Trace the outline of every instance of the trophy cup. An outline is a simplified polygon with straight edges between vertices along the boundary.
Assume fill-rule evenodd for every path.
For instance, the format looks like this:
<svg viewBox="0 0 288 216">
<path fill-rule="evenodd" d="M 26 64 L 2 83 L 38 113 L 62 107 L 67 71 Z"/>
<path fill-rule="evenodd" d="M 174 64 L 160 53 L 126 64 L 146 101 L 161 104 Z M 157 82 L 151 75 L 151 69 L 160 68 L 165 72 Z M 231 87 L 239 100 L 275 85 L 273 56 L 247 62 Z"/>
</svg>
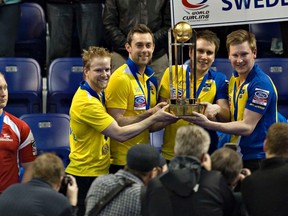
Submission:
<svg viewBox="0 0 288 216">
<path fill-rule="evenodd" d="M 168 34 L 169 52 L 168 51 L 169 57 L 170 93 L 169 105 L 170 103 L 170 112 L 179 117 L 183 116 L 184 117 L 191 116 L 193 111 L 204 114 L 205 109 L 205 105 L 200 104 L 200 100 L 196 96 L 196 44 L 197 34 L 192 28 L 190 24 L 185 22 L 178 22 L 174 27 L 174 28 L 169 30 Z M 186 73 L 184 75 L 184 67 L 185 67 L 183 58 L 183 51 L 185 46 L 192 46 L 193 50 L 193 54 L 190 58 L 190 72 L 191 73 L 187 74 L 187 70 L 185 70 Z M 173 74 L 172 65 L 173 57 L 172 52 L 174 48 L 175 71 Z M 193 81 L 193 86 L 191 94 L 190 92 L 190 86 L 192 85 L 191 81 Z M 172 42 L 172 33 L 174 37 L 174 42 Z M 184 99 L 184 91 L 186 95 Z M 186 84 L 184 88 L 184 83 Z"/>
</svg>

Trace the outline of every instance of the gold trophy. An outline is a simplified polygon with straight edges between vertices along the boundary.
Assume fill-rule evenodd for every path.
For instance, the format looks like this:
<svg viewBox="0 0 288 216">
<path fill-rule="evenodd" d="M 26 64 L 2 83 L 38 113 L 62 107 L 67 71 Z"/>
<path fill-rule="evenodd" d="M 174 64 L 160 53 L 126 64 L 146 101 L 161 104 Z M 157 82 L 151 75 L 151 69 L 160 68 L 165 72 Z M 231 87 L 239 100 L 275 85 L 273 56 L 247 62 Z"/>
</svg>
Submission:
<svg viewBox="0 0 288 216">
<path fill-rule="evenodd" d="M 200 104 L 200 100 L 196 96 L 196 43 L 197 35 L 190 24 L 185 22 L 180 22 L 175 25 L 173 29 L 170 29 L 168 33 L 169 53 L 169 58 L 170 92 L 170 98 L 169 102 L 170 106 L 170 112 L 179 117 L 183 116 L 184 117 L 191 116 L 193 111 L 200 113 L 204 113 L 205 109 L 205 105 Z M 183 51 L 185 46 L 193 47 L 194 54 L 190 58 L 190 73 L 188 77 L 186 73 L 184 75 L 184 62 Z M 172 58 L 173 60 L 172 49 L 174 48 L 175 72 L 173 75 L 172 64 Z M 191 80 L 193 84 L 192 92 L 190 93 Z M 172 42 L 172 33 L 174 37 L 174 42 Z M 186 96 L 184 99 L 184 93 L 186 90 Z M 189 89 L 187 89 L 187 84 L 189 84 Z M 186 83 L 185 88 L 184 83 Z"/>
</svg>

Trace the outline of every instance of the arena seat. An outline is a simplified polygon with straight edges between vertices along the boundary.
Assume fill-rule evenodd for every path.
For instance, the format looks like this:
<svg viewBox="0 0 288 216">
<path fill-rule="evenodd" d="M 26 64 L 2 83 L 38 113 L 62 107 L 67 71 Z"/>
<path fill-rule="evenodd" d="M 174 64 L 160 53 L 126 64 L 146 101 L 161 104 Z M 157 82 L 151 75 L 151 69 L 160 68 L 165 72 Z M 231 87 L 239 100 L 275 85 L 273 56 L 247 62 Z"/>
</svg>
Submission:
<svg viewBox="0 0 288 216">
<path fill-rule="evenodd" d="M 287 118 L 288 116 L 288 92 L 287 87 L 288 73 L 288 58 L 257 58 L 256 60 L 255 58 L 255 63 L 272 79 L 277 89 L 278 93 L 278 111 Z"/>
<path fill-rule="evenodd" d="M 211 68 L 215 70 L 215 71 L 219 71 L 225 74 L 226 75 L 228 80 L 229 80 L 229 79 L 232 75 L 233 71 L 234 71 L 232 67 L 229 59 L 227 58 L 215 58 L 215 59 L 212 65 L 211 64 Z M 190 64 L 190 60 L 188 60 L 190 59 L 186 60 L 184 64 Z"/>
<path fill-rule="evenodd" d="M 65 114 L 55 113 L 49 113 L 45 114 L 41 113 L 39 114 L 26 114 L 21 116 L 20 118 L 27 123 L 30 127 L 35 139 L 38 153 L 38 155 L 47 152 L 53 152 L 59 156 L 63 161 L 65 168 L 69 163 L 69 155 L 70 151 L 69 136 L 70 120 L 69 116 Z"/>
<path fill-rule="evenodd" d="M 44 12 L 42 8 L 39 4 L 30 2 L 20 3 L 21 13 L 19 27 L 18 34 L 15 46 L 15 57 L 27 57 L 35 59 L 39 64 L 43 73 L 44 66 L 46 59 L 46 22 Z"/>
<path fill-rule="evenodd" d="M 256 37 L 257 43 L 257 58 L 273 57 L 277 57 L 277 54 L 271 50 L 271 46 L 273 38 L 274 38 L 275 42 L 276 42 L 273 47 L 277 50 L 283 50 L 281 39 L 281 31 L 279 22 L 273 22 L 269 23 L 263 23 L 249 24 L 249 28 L 250 32 L 254 33 Z"/>
<path fill-rule="evenodd" d="M 7 106 L 3 109 L 18 117 L 24 114 L 31 113 L 38 113 L 42 112 L 42 79 L 40 67 L 37 61 L 33 59 L 29 58 L 0 58 L 0 71 L 4 74 L 6 81 L 8 85 L 8 101 Z"/>
<path fill-rule="evenodd" d="M 234 70 L 231 65 L 231 63 L 229 59 L 227 58 L 215 58 L 215 59 L 211 67 L 215 70 L 221 72 L 225 74 L 228 80 L 229 80 L 232 75 L 232 74 Z"/>
<path fill-rule="evenodd" d="M 58 58 L 53 61 L 50 66 L 49 69 L 47 81 L 47 113 L 62 113 L 69 114 L 70 105 L 74 94 L 79 86 L 79 84 L 83 79 L 83 64 L 81 58 Z"/>
</svg>

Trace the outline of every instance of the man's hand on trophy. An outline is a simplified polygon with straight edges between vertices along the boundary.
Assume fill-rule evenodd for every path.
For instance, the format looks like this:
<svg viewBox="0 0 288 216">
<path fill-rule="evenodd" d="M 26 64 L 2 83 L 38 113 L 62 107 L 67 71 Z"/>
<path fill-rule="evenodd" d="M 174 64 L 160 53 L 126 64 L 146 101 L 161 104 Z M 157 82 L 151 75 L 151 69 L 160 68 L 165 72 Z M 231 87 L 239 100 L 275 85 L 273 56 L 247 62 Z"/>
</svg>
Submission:
<svg viewBox="0 0 288 216">
<path fill-rule="evenodd" d="M 200 126 L 205 127 L 206 123 L 210 122 L 209 121 L 209 119 L 204 115 L 200 113 L 193 111 L 192 115 L 190 116 L 182 116 L 182 120 L 183 119 L 189 122 L 196 124 Z"/>
<path fill-rule="evenodd" d="M 213 121 L 217 121 L 216 115 L 218 114 L 221 108 L 220 107 L 218 104 L 212 104 L 208 102 L 201 102 L 200 104 L 206 105 L 206 108 L 204 114 L 208 119 Z"/>
<path fill-rule="evenodd" d="M 159 103 L 155 106 L 154 107 L 149 109 L 149 111 L 151 114 L 151 115 L 155 113 L 159 110 L 166 106 L 168 103 L 166 102 L 161 102 Z"/>
<path fill-rule="evenodd" d="M 166 105 L 161 107 L 161 109 L 158 109 L 155 114 L 158 118 L 159 116 L 159 122 L 165 122 L 174 123 L 178 121 L 179 119 L 178 117 L 173 114 L 168 112 L 169 104 L 166 103 Z"/>
</svg>

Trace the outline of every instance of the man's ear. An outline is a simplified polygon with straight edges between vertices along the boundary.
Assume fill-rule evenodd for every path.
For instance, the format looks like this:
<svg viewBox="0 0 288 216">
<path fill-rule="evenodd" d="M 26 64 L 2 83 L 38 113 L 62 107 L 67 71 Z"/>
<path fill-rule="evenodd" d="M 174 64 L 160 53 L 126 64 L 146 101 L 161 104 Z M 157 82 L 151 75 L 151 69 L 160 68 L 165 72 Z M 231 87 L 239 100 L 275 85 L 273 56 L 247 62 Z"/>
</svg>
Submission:
<svg viewBox="0 0 288 216">
<path fill-rule="evenodd" d="M 125 43 L 125 48 L 128 53 L 130 53 L 130 51 L 131 47 L 129 43 Z"/>
<path fill-rule="evenodd" d="M 85 66 L 83 69 L 83 77 L 84 81 L 88 72 L 88 70 Z"/>
<path fill-rule="evenodd" d="M 256 59 L 257 55 L 257 49 L 255 47 L 255 50 L 253 52 L 254 59 Z"/>
<path fill-rule="evenodd" d="M 142 176 L 142 178 L 141 178 L 144 184 L 147 185 L 148 185 L 149 182 L 154 176 L 155 178 L 154 174 L 155 176 L 156 168 L 154 168 L 150 171 L 146 173 L 148 174 Z"/>
<path fill-rule="evenodd" d="M 210 171 L 211 169 L 212 164 L 211 163 L 211 159 L 209 154 L 208 153 L 204 153 L 201 158 L 201 166 L 205 168 L 206 170 Z"/>
<path fill-rule="evenodd" d="M 189 48 L 189 58 L 191 59 L 193 56 L 193 50 L 190 46 Z"/>
</svg>

